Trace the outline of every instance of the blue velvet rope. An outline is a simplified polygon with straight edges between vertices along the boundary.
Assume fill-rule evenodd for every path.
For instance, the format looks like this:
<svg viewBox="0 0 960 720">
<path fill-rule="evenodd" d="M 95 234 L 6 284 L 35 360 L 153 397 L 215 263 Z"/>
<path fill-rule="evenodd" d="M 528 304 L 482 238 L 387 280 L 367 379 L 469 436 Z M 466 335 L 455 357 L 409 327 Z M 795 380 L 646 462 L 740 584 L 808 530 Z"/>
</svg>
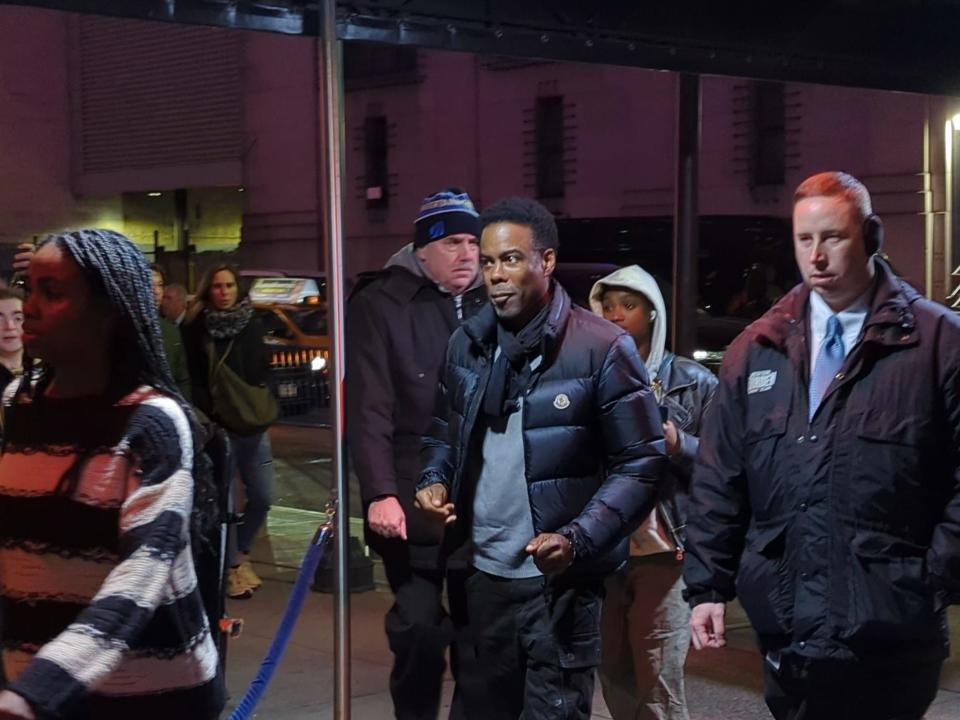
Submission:
<svg viewBox="0 0 960 720">
<path fill-rule="evenodd" d="M 278 629 L 258 672 L 238 705 L 230 715 L 228 720 L 248 720 L 265 691 L 281 660 L 301 610 L 332 531 L 330 526 L 324 525 L 317 533 L 306 552 L 297 578 L 280 622 Z"/>
</svg>

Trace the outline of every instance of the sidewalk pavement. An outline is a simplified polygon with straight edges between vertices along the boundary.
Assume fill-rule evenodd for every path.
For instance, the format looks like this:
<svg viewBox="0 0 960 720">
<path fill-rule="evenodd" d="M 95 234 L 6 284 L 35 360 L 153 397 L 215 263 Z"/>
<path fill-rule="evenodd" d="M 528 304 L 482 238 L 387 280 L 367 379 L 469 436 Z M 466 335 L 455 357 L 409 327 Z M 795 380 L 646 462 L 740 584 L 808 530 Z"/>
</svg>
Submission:
<svg viewBox="0 0 960 720">
<path fill-rule="evenodd" d="M 227 683 L 232 707 L 241 699 L 273 637 L 303 553 L 321 518 L 318 513 L 275 506 L 268 521 L 269 535 L 260 538 L 254 552 L 255 568 L 266 581 L 252 600 L 231 602 L 229 610 L 246 621 L 242 636 L 231 642 L 227 659 Z M 331 595 L 310 593 L 291 642 L 272 682 L 253 717 L 274 720 L 325 720 L 333 718 L 333 604 Z M 757 720 L 769 718 L 760 691 L 760 658 L 753 645 L 752 632 L 734 607 L 728 647 L 719 651 L 691 652 L 687 665 L 687 689 L 691 720 Z M 352 712 L 353 720 L 388 720 L 393 716 L 388 687 L 391 657 L 383 631 L 383 617 L 392 600 L 381 584 L 377 590 L 351 596 Z M 926 716 L 927 720 L 955 720 L 960 717 L 960 657 L 955 653 L 945 667 L 937 700 Z M 951 609 L 954 647 L 960 643 L 960 608 Z M 593 718 L 610 718 L 597 690 Z M 447 681 L 441 717 L 446 718 L 453 682 Z"/>
</svg>

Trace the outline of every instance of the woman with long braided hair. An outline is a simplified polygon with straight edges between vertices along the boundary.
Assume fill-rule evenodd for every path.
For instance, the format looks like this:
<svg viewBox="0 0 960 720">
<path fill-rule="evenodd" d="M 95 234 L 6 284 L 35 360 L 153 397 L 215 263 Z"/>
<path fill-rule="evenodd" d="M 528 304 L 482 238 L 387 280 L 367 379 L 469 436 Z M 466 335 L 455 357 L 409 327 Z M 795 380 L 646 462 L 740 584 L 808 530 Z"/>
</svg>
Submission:
<svg viewBox="0 0 960 720">
<path fill-rule="evenodd" d="M 248 427 L 221 412 L 220 396 L 229 390 L 223 382 L 212 382 L 216 368 L 227 368 L 241 382 L 252 388 L 267 388 L 270 369 L 268 350 L 263 341 L 266 330 L 255 316 L 249 298 L 240 287 L 236 270 L 228 265 L 217 265 L 205 272 L 197 288 L 195 303 L 188 313 L 182 331 L 193 388 L 192 398 L 197 407 L 228 431 L 234 469 L 243 484 L 246 500 L 240 525 L 231 533 L 225 594 L 232 599 L 248 599 L 263 584 L 250 563 L 250 554 L 254 541 L 270 510 L 273 491 L 273 464 L 271 443 L 265 426 Z"/>
<path fill-rule="evenodd" d="M 217 654 L 198 589 L 191 548 L 191 525 L 212 494 L 202 454 L 203 431 L 172 379 L 163 349 L 147 262 L 126 237 L 109 230 L 77 230 L 49 237 L 40 244 L 28 268 L 29 295 L 25 304 L 24 341 L 30 356 L 43 358 L 43 366 L 4 393 L 6 432 L 0 463 L 0 591 L 4 666 L 10 683 L 0 695 L 0 719 L 54 717 L 66 720 L 167 719 L 213 720 L 225 703 Z"/>
</svg>

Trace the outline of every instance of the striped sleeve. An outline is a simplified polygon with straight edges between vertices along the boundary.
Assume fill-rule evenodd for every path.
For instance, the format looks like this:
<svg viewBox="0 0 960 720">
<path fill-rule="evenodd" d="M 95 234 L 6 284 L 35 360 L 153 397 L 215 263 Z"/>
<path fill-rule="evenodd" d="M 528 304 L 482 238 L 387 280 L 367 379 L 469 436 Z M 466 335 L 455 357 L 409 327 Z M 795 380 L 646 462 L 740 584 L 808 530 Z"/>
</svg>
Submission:
<svg viewBox="0 0 960 720">
<path fill-rule="evenodd" d="M 187 419 L 174 401 L 158 397 L 142 403 L 132 415 L 128 431 L 116 452 L 128 459 L 127 494 L 119 516 L 121 560 L 108 575 L 91 602 L 62 633 L 40 648 L 31 664 L 10 684 L 10 689 L 24 697 L 43 717 L 64 718 L 79 700 L 118 667 L 139 640 L 161 604 L 169 601 L 169 587 L 176 583 L 175 562 L 189 546 L 189 521 L 192 505 L 192 439 Z"/>
</svg>

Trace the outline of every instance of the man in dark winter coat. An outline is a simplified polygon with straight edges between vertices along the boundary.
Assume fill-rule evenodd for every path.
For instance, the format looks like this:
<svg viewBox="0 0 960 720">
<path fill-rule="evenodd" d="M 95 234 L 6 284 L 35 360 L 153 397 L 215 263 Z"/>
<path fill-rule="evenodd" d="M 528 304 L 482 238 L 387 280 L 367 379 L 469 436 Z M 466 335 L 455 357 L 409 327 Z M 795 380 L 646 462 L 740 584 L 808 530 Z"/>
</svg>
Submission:
<svg viewBox="0 0 960 720">
<path fill-rule="evenodd" d="M 795 257 L 804 280 L 733 343 L 724 360 L 717 397 L 707 413 L 692 489 L 685 574 L 695 648 L 724 645 L 724 604 L 738 595 L 756 631 L 764 660 L 766 702 L 776 719 L 839 720 L 920 719 L 936 694 L 941 665 L 948 652 L 945 606 L 960 596 L 960 322 L 949 310 L 922 297 L 877 256 L 883 230 L 864 185 L 845 173 L 821 173 L 805 180 L 796 191 L 793 213 Z"/>
<path fill-rule="evenodd" d="M 192 384 L 181 334 L 179 328 L 161 315 L 159 320 L 164 349 L 174 380 L 187 402 L 192 402 Z M 157 264 L 151 264 L 151 269 L 153 288 L 156 304 L 159 311 L 167 286 L 165 273 Z"/>
<path fill-rule="evenodd" d="M 491 303 L 452 336 L 442 380 L 449 411 L 440 414 L 425 448 L 427 459 L 416 501 L 441 524 L 452 524 L 451 541 L 471 541 L 475 571 L 467 583 L 468 606 L 480 664 L 488 683 L 489 703 L 484 718 L 590 718 L 595 668 L 600 659 L 599 612 L 604 577 L 627 558 L 627 538 L 655 506 L 655 484 L 664 462 L 660 415 L 634 342 L 626 332 L 572 303 L 565 290 L 551 278 L 556 263 L 557 231 L 553 217 L 541 204 L 514 197 L 495 204 L 482 215 L 481 266 Z"/>
<path fill-rule="evenodd" d="M 487 301 L 478 273 L 478 215 L 467 193 L 453 188 L 427 197 L 416 220 L 414 242 L 396 254 L 385 270 L 360 279 L 347 310 L 346 371 L 349 443 L 366 513 L 368 543 L 382 558 L 395 603 L 386 618 L 386 630 L 394 659 L 390 686 L 397 719 L 436 720 L 439 708 L 447 647 L 454 636 L 466 642 L 461 573 L 452 572 L 448 592 L 454 631 L 442 603 L 445 569 L 438 552 L 443 528 L 429 525 L 412 505 L 420 469 L 420 443 L 432 420 L 440 370 L 451 333 Z M 461 718 L 470 700 L 469 648 L 456 641 L 450 655 L 458 685 L 450 717 Z"/>
</svg>

